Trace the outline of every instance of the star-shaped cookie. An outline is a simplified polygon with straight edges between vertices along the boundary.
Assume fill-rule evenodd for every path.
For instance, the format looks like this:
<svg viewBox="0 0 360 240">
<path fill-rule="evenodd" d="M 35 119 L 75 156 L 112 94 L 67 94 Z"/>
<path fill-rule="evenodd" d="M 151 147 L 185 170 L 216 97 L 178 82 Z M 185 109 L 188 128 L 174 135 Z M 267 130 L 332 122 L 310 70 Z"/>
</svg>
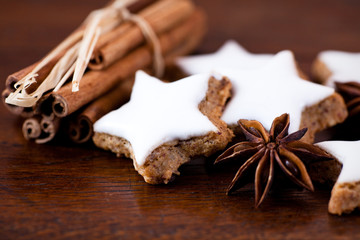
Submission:
<svg viewBox="0 0 360 240">
<path fill-rule="evenodd" d="M 215 68 L 224 67 L 238 69 L 252 69 L 260 67 L 264 65 L 272 58 L 273 54 L 254 54 L 247 51 L 234 40 L 228 40 L 219 50 L 214 53 L 210 54 L 197 55 L 193 56 L 186 56 L 178 58 L 176 62 L 177 64 L 185 73 L 190 75 L 200 73 L 205 73 L 213 71 Z"/>
<path fill-rule="evenodd" d="M 291 117 L 290 127 L 289 131 L 293 132 L 299 129 L 303 110 L 307 107 L 317 103 L 333 94 L 334 90 L 330 88 L 304 80 L 299 77 L 297 68 L 292 51 L 285 50 L 278 53 L 264 66 L 260 68 L 249 70 L 238 70 L 231 68 L 220 68 L 216 69 L 217 72 L 227 77 L 231 80 L 233 88 L 232 89 L 233 95 L 224 112 L 222 118 L 228 125 L 235 125 L 239 119 L 252 119 L 263 123 L 264 127 L 269 130 L 273 119 L 284 113 L 289 113 Z"/>
<path fill-rule="evenodd" d="M 352 211 L 356 208 L 360 208 L 360 141 L 328 141 L 317 143 L 317 145 L 335 157 L 342 165 L 342 169 L 338 178 L 332 190 L 331 197 L 329 203 L 328 209 L 330 213 L 336 214 L 340 215 L 344 213 L 348 213 Z"/>
<path fill-rule="evenodd" d="M 187 139 L 193 137 L 204 135 L 211 131 L 218 132 L 217 128 L 205 115 L 201 113 L 198 107 L 200 103 L 206 95 L 208 87 L 209 74 L 202 74 L 194 75 L 172 83 L 166 83 L 148 75 L 141 71 L 136 72 L 136 79 L 131 96 L 130 101 L 117 110 L 106 115 L 95 123 L 94 128 L 96 132 L 105 133 L 123 138 L 130 142 L 134 154 L 135 160 L 139 166 L 144 164 L 146 158 L 155 148 L 164 143 L 172 141 L 176 139 Z"/>
</svg>

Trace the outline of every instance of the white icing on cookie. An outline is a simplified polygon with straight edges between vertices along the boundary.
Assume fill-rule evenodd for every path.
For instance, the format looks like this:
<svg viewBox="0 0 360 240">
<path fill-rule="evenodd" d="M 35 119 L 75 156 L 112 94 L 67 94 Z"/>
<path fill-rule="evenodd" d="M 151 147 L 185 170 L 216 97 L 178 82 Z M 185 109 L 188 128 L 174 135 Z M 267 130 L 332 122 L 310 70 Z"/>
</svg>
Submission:
<svg viewBox="0 0 360 240">
<path fill-rule="evenodd" d="M 254 54 L 250 53 L 241 46 L 234 40 L 228 40 L 217 52 L 210 54 L 199 55 L 193 56 L 187 56 L 181 57 L 176 60 L 177 65 L 186 73 L 190 75 L 195 74 L 212 72 L 215 68 L 224 67 L 238 69 L 252 69 L 260 67 L 264 65 L 272 58 L 273 54 Z"/>
<path fill-rule="evenodd" d="M 315 144 L 322 148 L 329 153 L 335 157 L 339 161 L 343 164 L 341 172 L 337 180 L 338 183 L 355 182 L 360 181 L 360 141 L 326 141 Z"/>
<path fill-rule="evenodd" d="M 325 64 L 327 68 L 331 71 L 332 75 L 329 78 L 326 84 L 333 87 L 335 81 L 340 82 L 347 82 L 351 81 L 360 82 L 360 53 L 355 53 L 339 51 L 334 51 L 330 50 L 328 51 L 324 51 L 319 54 L 319 60 Z"/>
<path fill-rule="evenodd" d="M 251 70 L 238 70 L 226 68 L 218 69 L 216 71 L 230 78 L 233 88 L 232 87 L 233 94 L 223 114 L 222 119 L 228 124 L 235 125 L 239 119 L 248 119 L 257 120 L 261 122 L 268 131 L 274 119 L 284 113 L 290 113 L 290 126 L 289 131 L 293 132 L 299 129 L 300 125 L 302 111 L 306 107 L 317 103 L 334 93 L 333 89 L 301 79 L 298 74 L 293 54 L 289 51 L 281 51 L 272 58 L 264 67 Z"/>
<path fill-rule="evenodd" d="M 104 133 L 124 138 L 130 142 L 134 152 L 135 160 L 139 166 L 144 164 L 146 157 L 156 148 L 164 143 L 177 139 L 184 140 L 192 137 L 205 135 L 211 131 L 219 131 L 208 118 L 199 111 L 198 106 L 206 95 L 208 87 L 209 74 L 204 74 L 194 75 L 172 83 L 165 83 L 139 70 L 136 74 L 136 78 L 130 101 L 118 109 L 104 116 L 94 124 L 94 131 Z"/>
</svg>

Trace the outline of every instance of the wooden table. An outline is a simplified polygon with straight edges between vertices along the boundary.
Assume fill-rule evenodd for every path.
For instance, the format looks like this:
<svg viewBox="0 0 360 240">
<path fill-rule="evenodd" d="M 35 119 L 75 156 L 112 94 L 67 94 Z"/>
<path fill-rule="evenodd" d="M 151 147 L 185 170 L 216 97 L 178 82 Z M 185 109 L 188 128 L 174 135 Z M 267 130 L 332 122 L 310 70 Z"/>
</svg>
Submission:
<svg viewBox="0 0 360 240">
<path fill-rule="evenodd" d="M 10 114 L 0 104 L 0 162 L 0 239 L 149 239 L 250 239 L 327 239 L 360 239 L 360 221 L 359 212 L 340 217 L 329 215 L 326 210 L 331 190 L 321 188 L 312 193 L 297 188 L 290 184 L 282 184 L 274 189 L 258 210 L 253 207 L 254 193 L 252 186 L 245 187 L 237 196 L 225 196 L 225 190 L 236 169 L 229 166 L 213 167 L 210 159 L 198 159 L 182 167 L 180 176 L 171 184 L 164 186 L 153 186 L 146 184 L 133 168 L 131 160 L 117 158 L 111 153 L 96 148 L 91 144 L 79 146 L 56 140 L 43 146 L 23 140 L 20 128 L 23 120 Z M 329 49 L 360 51 L 360 1 L 350 0 L 321 0 L 317 1 L 303 0 L 273 0 L 236 1 L 196 0 L 209 14 L 209 31 L 203 43 L 198 49 L 199 53 L 213 52 L 228 39 L 235 39 L 250 51 L 260 53 L 275 53 L 283 49 L 293 49 L 302 69 L 309 74 L 311 62 L 319 51 Z M 7 75 L 39 59 L 73 30 L 85 17 L 90 10 L 101 7 L 106 1 L 89 0 L 85 1 L 56 0 L 16 1 L 0 0 L 0 67 L 1 91 Z"/>
</svg>

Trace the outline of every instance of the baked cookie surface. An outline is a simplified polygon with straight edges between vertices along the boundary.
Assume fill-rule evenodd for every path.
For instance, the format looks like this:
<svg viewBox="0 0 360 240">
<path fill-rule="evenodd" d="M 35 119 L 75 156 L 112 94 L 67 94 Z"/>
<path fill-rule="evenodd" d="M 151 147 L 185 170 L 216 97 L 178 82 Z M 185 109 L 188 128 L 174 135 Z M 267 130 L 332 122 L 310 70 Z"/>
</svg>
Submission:
<svg viewBox="0 0 360 240">
<path fill-rule="evenodd" d="M 336 181 L 331 193 L 331 197 L 329 202 L 328 209 L 330 213 L 340 215 L 344 213 L 349 213 L 355 209 L 360 207 L 360 141 L 326 141 L 315 144 L 322 148 L 329 153 L 334 156 L 335 160 L 342 164 L 342 168 L 340 173 Z"/>
<path fill-rule="evenodd" d="M 217 79 L 208 74 L 195 75 L 172 83 L 165 83 L 140 71 L 137 75 L 130 102 L 100 119 L 94 124 L 95 133 L 93 138 L 94 142 L 98 147 L 113 151 L 119 156 L 125 156 L 133 159 L 134 167 L 144 178 L 146 182 L 154 184 L 167 183 L 171 180 L 174 174 L 179 174 L 178 167 L 196 156 L 208 156 L 224 148 L 231 139 L 233 135 L 224 122 L 220 118 L 225 103 L 230 95 L 231 84 L 227 78 Z"/>
</svg>

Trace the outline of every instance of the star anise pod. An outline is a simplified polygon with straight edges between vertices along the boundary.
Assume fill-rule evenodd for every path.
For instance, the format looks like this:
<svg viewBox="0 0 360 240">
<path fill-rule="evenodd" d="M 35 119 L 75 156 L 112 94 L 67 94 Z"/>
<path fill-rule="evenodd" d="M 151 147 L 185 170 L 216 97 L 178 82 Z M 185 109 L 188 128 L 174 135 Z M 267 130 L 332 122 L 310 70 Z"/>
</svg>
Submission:
<svg viewBox="0 0 360 240">
<path fill-rule="evenodd" d="M 345 101 L 350 116 L 358 115 L 360 112 L 360 83 L 356 82 L 344 82 L 346 83 L 335 82 L 336 90 L 338 93 L 342 95 Z"/>
<path fill-rule="evenodd" d="M 242 165 L 236 174 L 229 187 L 227 193 L 230 194 L 247 183 L 244 180 L 247 174 L 247 170 L 252 169 L 256 166 L 255 177 L 255 206 L 258 207 L 263 201 L 269 191 L 274 179 L 275 169 L 276 163 L 282 171 L 288 177 L 296 184 L 311 191 L 314 190 L 313 185 L 303 161 L 307 164 L 311 161 L 330 160 L 331 156 L 321 149 L 311 144 L 305 143 L 299 140 L 305 135 L 307 128 L 302 129 L 291 134 L 288 134 L 289 124 L 289 114 L 284 114 L 274 120 L 271 127 L 270 132 L 266 131 L 262 124 L 257 121 L 251 120 L 239 120 L 238 123 L 247 140 L 242 142 L 237 143 L 229 148 L 216 159 L 215 163 L 235 158 L 247 159 Z"/>
</svg>

